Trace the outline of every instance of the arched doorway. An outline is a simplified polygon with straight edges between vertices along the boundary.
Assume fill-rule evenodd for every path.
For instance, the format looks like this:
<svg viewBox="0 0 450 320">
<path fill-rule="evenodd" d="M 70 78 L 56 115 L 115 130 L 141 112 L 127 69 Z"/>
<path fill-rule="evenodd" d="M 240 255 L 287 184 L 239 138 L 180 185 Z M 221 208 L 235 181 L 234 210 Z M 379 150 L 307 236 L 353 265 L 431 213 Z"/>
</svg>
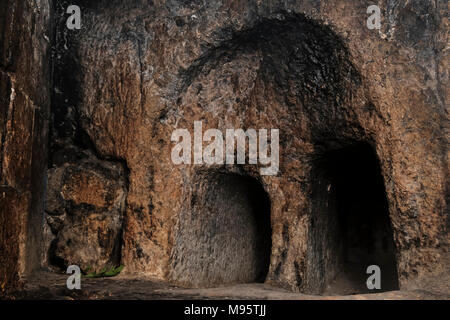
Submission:
<svg viewBox="0 0 450 320">
<path fill-rule="evenodd" d="M 315 203 L 312 221 L 312 228 L 314 247 L 322 256 L 321 271 L 324 277 L 323 294 L 350 294 L 386 291 L 398 289 L 398 278 L 397 274 L 394 242 L 383 178 L 381 172 L 379 163 L 375 153 L 370 145 L 364 143 L 331 151 L 323 155 L 316 165 L 316 181 L 322 182 L 315 186 Z M 370 275 L 365 272 L 370 265 L 378 265 L 381 270 L 381 289 L 369 290 L 366 284 L 367 279 Z"/>
<path fill-rule="evenodd" d="M 264 282 L 269 268 L 271 246 L 270 200 L 259 181 L 253 178 L 236 174 L 215 173 L 204 176 L 197 191 L 192 195 L 190 212 L 186 212 L 180 220 L 181 227 L 177 237 L 177 242 L 174 256 L 174 277 L 177 282 L 191 286 L 213 286 L 236 283 Z"/>
</svg>

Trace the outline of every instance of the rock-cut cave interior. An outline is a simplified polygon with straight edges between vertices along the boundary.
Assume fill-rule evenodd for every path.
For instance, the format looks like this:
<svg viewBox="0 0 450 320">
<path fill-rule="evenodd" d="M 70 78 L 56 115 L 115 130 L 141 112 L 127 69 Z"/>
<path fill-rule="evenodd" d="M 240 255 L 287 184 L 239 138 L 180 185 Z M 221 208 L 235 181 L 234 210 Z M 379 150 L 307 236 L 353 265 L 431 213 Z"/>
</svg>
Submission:
<svg viewBox="0 0 450 320">
<path fill-rule="evenodd" d="M 56 283 L 65 286 L 67 267 L 78 266 L 88 289 L 81 298 L 99 297 L 178 298 L 216 294 L 220 297 L 283 298 L 377 294 L 382 298 L 450 297 L 448 265 L 448 141 L 446 103 L 448 76 L 446 7 L 436 1 L 378 1 L 386 17 L 378 30 L 366 27 L 368 1 L 337 0 L 273 1 L 137 1 L 6 0 L 0 3 L 0 290 L 7 297 L 40 298 L 44 287 L 50 298 L 76 293 L 58 291 Z M 245 146 L 245 163 L 175 163 L 170 159 L 174 146 L 173 131 L 182 129 L 194 136 L 195 122 L 201 122 L 203 132 L 212 128 L 224 134 L 229 129 L 279 130 L 279 167 L 274 175 L 261 175 L 263 164 L 249 161 L 250 144 Z M 81 7 L 81 29 L 68 29 L 68 5 Z M 376 288 L 368 286 L 369 266 L 379 267 L 382 283 Z"/>
</svg>

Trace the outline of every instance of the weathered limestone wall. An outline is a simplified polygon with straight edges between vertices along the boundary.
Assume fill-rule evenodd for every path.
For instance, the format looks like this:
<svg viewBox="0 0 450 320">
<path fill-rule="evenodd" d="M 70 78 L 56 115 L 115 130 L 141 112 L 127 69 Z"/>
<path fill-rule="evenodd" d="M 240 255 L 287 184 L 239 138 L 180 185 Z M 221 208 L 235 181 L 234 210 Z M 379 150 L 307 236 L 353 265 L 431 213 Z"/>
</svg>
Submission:
<svg viewBox="0 0 450 320">
<path fill-rule="evenodd" d="M 0 2 L 0 281 L 1 293 L 14 289 L 20 285 L 20 278 L 40 265 L 40 249 L 42 238 L 45 181 L 47 162 L 46 154 L 50 99 L 50 43 L 52 36 L 50 21 L 51 10 L 50 1 L 45 0 L 37 1 L 31 0 L 23 1 L 8 0 Z"/>
<path fill-rule="evenodd" d="M 80 163 L 93 154 L 100 161 L 120 164 L 127 175 L 122 191 L 126 196 L 124 210 L 114 212 L 119 217 L 123 214 L 122 262 L 129 274 L 144 274 L 185 284 L 184 273 L 190 267 L 185 258 L 182 218 L 195 207 L 192 199 L 205 197 L 208 183 L 214 184 L 218 174 L 231 173 L 252 177 L 262 185 L 271 202 L 272 249 L 267 281 L 298 291 L 319 293 L 333 275 L 316 268 L 332 249 L 319 253 L 315 249 L 326 226 L 316 227 L 312 223 L 322 205 L 313 195 L 326 193 L 327 182 L 317 178 L 313 162 L 327 152 L 360 142 L 368 143 L 376 152 L 384 179 L 396 250 L 396 260 L 401 288 L 407 288 L 423 277 L 442 270 L 441 257 L 448 248 L 448 213 L 446 205 L 448 113 L 446 106 L 448 99 L 448 3 L 444 1 L 378 1 L 383 17 L 380 31 L 366 28 L 366 9 L 373 1 L 336 0 L 332 1 L 129 1 L 79 1 L 83 14 L 83 30 L 69 32 L 64 29 L 64 10 L 68 1 L 58 1 L 58 24 L 55 98 L 53 102 L 52 173 Z M 193 122 L 203 120 L 204 131 L 210 128 L 280 128 L 280 170 L 277 176 L 261 176 L 256 166 L 175 166 L 171 161 L 171 133 L 177 128 L 187 128 L 192 134 Z M 99 210 L 96 206 L 82 206 L 87 217 Z M 57 243 L 65 222 L 51 231 Z M 79 259 L 60 250 L 67 263 Z M 204 180 L 198 181 L 199 172 L 209 171 Z M 326 265 L 336 265 L 340 262 L 328 259 Z M 105 180 L 105 185 L 114 185 L 113 178 Z M 333 243 L 333 239 L 325 239 L 323 243 Z M 192 286 L 202 280 L 192 279 Z"/>
</svg>

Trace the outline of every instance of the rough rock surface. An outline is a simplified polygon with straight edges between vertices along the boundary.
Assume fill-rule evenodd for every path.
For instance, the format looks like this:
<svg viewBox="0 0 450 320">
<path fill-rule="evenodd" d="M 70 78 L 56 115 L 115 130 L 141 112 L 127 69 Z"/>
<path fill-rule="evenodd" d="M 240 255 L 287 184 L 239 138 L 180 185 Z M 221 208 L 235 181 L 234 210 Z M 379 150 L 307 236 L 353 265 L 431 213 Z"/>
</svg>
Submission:
<svg viewBox="0 0 450 320">
<path fill-rule="evenodd" d="M 270 260 L 271 244 L 270 201 L 267 195 L 258 182 L 235 174 L 215 174 L 211 177 L 209 172 L 199 173 L 197 178 L 199 182 L 194 184 L 199 187 L 191 197 L 191 210 L 183 211 L 180 216 L 179 230 L 180 234 L 172 254 L 174 273 L 179 275 L 177 282 L 189 286 L 210 286 L 234 283 L 264 282 Z"/>
<path fill-rule="evenodd" d="M 64 267 L 74 264 L 86 271 L 89 267 L 92 271 L 119 265 L 120 260 L 121 235 L 126 193 L 125 173 L 120 163 L 114 164 L 99 161 L 89 154 L 84 154 L 85 158 L 74 164 L 69 164 L 49 170 L 48 190 L 46 204 L 47 222 L 54 237 L 49 246 L 47 256 L 51 263 Z"/>
<path fill-rule="evenodd" d="M 339 258 L 323 238 L 332 223 L 325 219 L 317 219 L 328 207 L 322 204 L 334 201 L 335 194 L 322 191 L 333 186 L 332 177 L 318 171 L 317 159 L 326 158 L 331 151 L 365 143 L 375 152 L 383 179 L 395 247 L 395 263 L 402 289 L 442 267 L 440 257 L 448 248 L 448 221 L 445 198 L 448 172 L 446 161 L 446 109 L 448 68 L 446 44 L 448 40 L 448 4 L 444 1 L 380 1 L 383 17 L 381 30 L 369 30 L 366 25 L 368 1 L 335 0 L 330 1 L 133 1 L 82 3 L 83 29 L 74 33 L 58 32 L 67 39 L 68 50 L 61 50 L 61 76 L 60 101 L 58 115 L 77 129 L 64 136 L 80 146 L 77 130 L 88 136 L 92 144 L 83 144 L 105 158 L 123 160 L 129 169 L 127 203 L 123 236 L 122 260 L 128 273 L 141 273 L 193 286 L 207 283 L 209 277 L 197 270 L 200 260 L 185 259 L 189 252 L 202 250 L 203 240 L 184 242 L 194 234 L 202 234 L 202 221 L 208 225 L 208 205 L 223 206 L 227 201 L 226 197 L 218 198 L 196 211 L 194 199 L 205 199 L 221 173 L 238 174 L 256 179 L 270 198 L 272 245 L 267 281 L 298 291 L 320 293 L 338 273 Z M 258 166 L 174 166 L 170 159 L 172 130 L 183 127 L 192 132 L 194 120 L 203 120 L 204 130 L 211 128 L 280 128 L 280 172 L 275 176 L 259 176 Z M 186 215 L 197 211 L 198 219 L 188 232 L 183 226 Z M 199 172 L 210 171 L 199 180 Z M 185 272 L 192 274 L 186 284 Z"/>
<path fill-rule="evenodd" d="M 42 221 L 44 206 L 44 199 L 47 147 L 48 124 L 50 105 L 51 76 L 50 71 L 50 47 L 53 32 L 50 27 L 51 7 L 49 0 L 36 1 L 32 0 L 27 1 L 1 0 L 0 5 L 0 296 L 20 285 L 21 278 L 40 266 L 40 246 L 42 242 Z"/>
<path fill-rule="evenodd" d="M 56 0 L 54 18 L 56 27 L 49 168 L 49 202 L 47 219 L 60 240 L 52 258 L 73 257 L 82 263 L 97 260 L 100 265 L 115 255 L 111 239 L 104 247 L 98 237 L 95 252 L 76 257 L 67 239 L 93 239 L 92 230 L 113 230 L 112 239 L 117 239 L 120 195 L 127 193 L 123 218 L 121 262 L 128 274 L 151 276 L 188 286 L 205 286 L 231 282 L 254 281 L 260 269 L 268 269 L 265 282 L 305 293 L 322 293 L 343 272 L 344 260 L 361 248 L 395 255 L 391 262 L 401 290 L 421 285 L 426 277 L 446 269 L 443 257 L 448 253 L 450 220 L 446 200 L 448 180 L 448 1 L 381 0 L 382 19 L 381 30 L 369 30 L 366 25 L 368 1 L 337 0 L 327 1 L 306 0 L 252 1 L 243 0 L 179 1 L 175 0 L 77 1 Z M 203 120 L 203 128 L 280 129 L 280 170 L 276 176 L 260 176 L 258 165 L 174 165 L 171 160 L 171 133 L 178 128 L 187 128 L 192 134 L 194 121 Z M 20 154 L 19 159 L 2 161 L 2 186 L 8 177 L 6 190 L 22 188 L 29 180 L 30 129 L 35 109 L 48 102 L 48 96 L 40 96 L 36 84 L 48 83 L 41 63 L 22 63 L 18 72 L 25 75 L 12 82 L 10 67 L 1 66 L 2 107 L 10 104 L 11 83 L 23 91 L 13 97 L 25 111 L 20 123 L 12 148 L 25 148 L 8 153 L 6 134 L 2 133 L 2 158 Z M 376 191 L 386 201 L 373 220 L 381 228 L 370 236 L 377 238 L 372 249 L 369 236 L 348 233 L 348 229 L 363 229 L 372 216 L 360 220 L 354 215 L 341 215 L 345 198 L 355 205 L 350 212 L 374 212 L 362 199 L 375 200 L 367 195 L 351 197 L 351 192 L 377 183 L 379 175 L 384 181 Z M 243 226 L 266 210 L 270 210 L 271 238 L 270 260 L 261 268 L 263 258 L 248 248 L 269 241 L 250 228 L 237 252 L 231 245 L 236 239 L 220 240 L 241 235 Z M 353 153 L 355 149 L 359 158 L 373 153 L 376 163 L 366 166 L 375 182 L 360 182 L 348 165 Z M 65 26 L 68 4 L 80 4 L 83 29 L 70 32 Z M 24 212 L 26 193 L 12 190 L 12 200 L 6 199 L 0 205 Z M 122 175 L 118 182 L 88 167 L 93 162 L 104 168 L 120 164 L 113 172 Z M 268 197 L 271 208 L 255 209 L 251 200 L 255 188 Z M 218 185 L 223 175 L 256 182 L 251 192 L 239 188 L 246 184 L 230 182 Z M 223 275 L 202 253 L 213 249 L 212 257 L 229 261 Z M 331 160 L 338 154 L 350 179 L 343 178 Z M 246 266 L 245 279 L 236 278 L 236 265 Z M 29 193 L 28 207 L 33 209 L 31 194 L 41 200 L 43 190 Z M 239 225 L 225 214 L 224 208 L 244 221 Z M 239 190 L 239 204 L 229 203 L 234 190 Z M 19 218 L 16 235 L 27 235 Z M 82 211 L 72 208 L 67 212 L 67 203 L 81 204 Z M 23 55 L 36 57 L 28 46 Z M 0 243 L 11 237 L 3 230 Z M 36 49 L 48 47 L 40 38 Z M 12 213 L 1 218 L 3 222 L 16 215 Z M 102 196 L 114 193 L 113 202 Z M 104 219 L 91 225 L 91 217 Z M 62 195 L 64 205 L 53 200 Z M 37 17 L 48 17 L 46 8 Z M 33 31 L 42 35 L 42 24 Z M 30 9 L 30 1 L 24 1 L 24 8 Z M 7 1 L 7 8 L 19 6 Z M 59 180 L 67 173 L 69 181 Z M 114 207 L 112 215 L 105 208 Z"/>
</svg>

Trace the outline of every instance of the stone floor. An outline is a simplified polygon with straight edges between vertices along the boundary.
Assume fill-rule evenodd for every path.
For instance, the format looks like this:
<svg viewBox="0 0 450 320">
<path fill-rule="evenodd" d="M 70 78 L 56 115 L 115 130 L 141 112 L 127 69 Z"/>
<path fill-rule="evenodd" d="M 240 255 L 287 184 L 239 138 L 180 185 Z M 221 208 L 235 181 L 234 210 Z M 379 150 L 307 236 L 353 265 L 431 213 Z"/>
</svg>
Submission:
<svg viewBox="0 0 450 320">
<path fill-rule="evenodd" d="M 291 292 L 265 284 L 258 283 L 244 284 L 214 288 L 198 289 L 187 289 L 174 286 L 160 281 L 149 279 L 136 279 L 122 274 L 112 278 L 82 278 L 82 290 L 67 290 L 66 283 L 68 275 L 46 272 L 40 272 L 29 279 L 23 291 L 14 295 L 18 299 L 71 300 L 100 299 L 122 300 L 124 299 L 143 300 L 174 299 L 242 299 L 299 300 L 315 300 L 319 299 L 332 300 L 340 299 L 347 300 L 373 300 L 386 299 L 390 300 L 433 299 L 441 299 L 450 300 L 450 276 L 432 278 L 428 281 L 426 290 L 397 291 L 369 294 L 363 294 L 343 296 L 314 296 Z"/>
</svg>

